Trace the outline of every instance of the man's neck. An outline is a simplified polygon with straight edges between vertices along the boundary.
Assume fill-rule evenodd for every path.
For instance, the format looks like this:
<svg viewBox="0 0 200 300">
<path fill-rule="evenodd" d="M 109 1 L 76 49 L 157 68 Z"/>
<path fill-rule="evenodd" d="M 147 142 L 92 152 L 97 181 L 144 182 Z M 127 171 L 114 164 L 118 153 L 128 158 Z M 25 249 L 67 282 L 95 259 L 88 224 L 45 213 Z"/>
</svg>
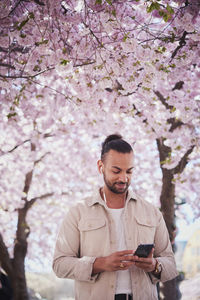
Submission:
<svg viewBox="0 0 200 300">
<path fill-rule="evenodd" d="M 122 208 L 125 206 L 126 197 L 127 195 L 127 191 L 121 194 L 114 193 L 111 191 L 105 186 L 102 189 L 102 195 L 104 200 L 109 208 L 117 209 Z"/>
</svg>

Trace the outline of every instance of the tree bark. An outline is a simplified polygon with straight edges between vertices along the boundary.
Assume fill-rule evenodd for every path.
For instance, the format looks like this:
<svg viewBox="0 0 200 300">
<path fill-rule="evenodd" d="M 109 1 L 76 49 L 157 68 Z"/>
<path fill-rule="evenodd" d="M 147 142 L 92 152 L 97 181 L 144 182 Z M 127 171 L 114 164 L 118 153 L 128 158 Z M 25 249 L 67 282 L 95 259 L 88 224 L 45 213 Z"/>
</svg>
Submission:
<svg viewBox="0 0 200 300">
<path fill-rule="evenodd" d="M 27 239 L 29 232 L 29 230 L 26 222 L 27 206 L 23 208 L 18 210 L 18 219 L 17 230 L 14 248 L 14 255 L 12 260 L 10 257 L 7 248 L 3 240 L 2 234 L 0 237 L 0 259 L 2 267 L 7 274 L 10 283 L 12 288 L 13 298 L 15 300 L 27 300 L 29 299 L 27 290 L 25 274 L 25 267 L 24 263 L 27 250 Z"/>
<path fill-rule="evenodd" d="M 0 262 L 2 263 L 2 267 L 7 274 L 13 291 L 13 300 L 28 300 L 29 298 L 26 281 L 25 270 L 25 258 L 27 253 L 28 243 L 28 237 L 30 233 L 30 229 L 27 223 L 26 218 L 27 214 L 29 210 L 35 202 L 39 199 L 44 199 L 53 195 L 53 193 L 47 193 L 40 196 L 33 198 L 27 202 L 27 198 L 22 199 L 25 201 L 24 207 L 18 210 L 18 220 L 14 250 L 14 255 L 12 260 L 10 257 L 7 248 L 0 233 Z M 31 177 L 30 173 L 28 173 L 25 180 L 24 191 L 28 189 L 28 185 L 30 188 L 31 181 Z M 67 192 L 62 194 L 68 194 Z"/>
<path fill-rule="evenodd" d="M 158 139 L 157 140 L 157 145 L 159 153 L 160 161 L 160 165 L 162 173 L 162 186 L 160 198 L 161 207 L 161 211 L 163 215 L 169 234 L 170 238 L 170 240 L 172 243 L 174 238 L 175 222 L 175 209 L 174 205 L 175 201 L 175 185 L 173 181 L 174 175 L 174 169 L 167 169 L 163 167 L 164 162 L 170 157 L 171 153 L 171 148 L 165 145 L 164 142 L 165 140 L 162 138 Z"/>
<path fill-rule="evenodd" d="M 160 161 L 160 165 L 162 172 L 162 186 L 160 198 L 161 207 L 161 211 L 163 215 L 168 231 L 170 240 L 173 245 L 174 241 L 174 232 L 176 227 L 175 226 L 175 209 L 174 205 L 175 201 L 175 185 L 173 182 L 174 171 L 173 169 L 169 169 L 163 168 L 163 162 L 167 160 L 166 159 L 170 157 L 171 153 L 171 148 L 167 146 L 164 145 L 164 140 L 162 137 L 161 139 L 157 139 L 157 146 L 159 151 Z M 163 286 L 161 290 L 163 294 L 164 298 L 164 300 L 177 300 L 176 293 L 176 279 L 173 279 L 163 284 Z"/>
<path fill-rule="evenodd" d="M 173 180 L 173 175 L 171 170 L 163 169 L 162 188 L 160 198 L 161 207 L 161 211 L 163 215 L 169 234 L 170 238 L 170 240 L 172 243 L 174 239 L 175 221 L 175 210 L 174 206 L 175 200 L 175 186 L 172 180 Z"/>
<path fill-rule="evenodd" d="M 173 246 L 175 242 L 175 232 L 176 228 L 175 217 L 175 195 L 176 197 L 175 190 L 174 175 L 178 173 L 182 173 L 184 169 L 187 164 L 189 154 L 194 150 L 194 145 L 189 148 L 180 160 L 176 167 L 169 169 L 164 168 L 163 165 L 166 160 L 170 158 L 172 149 L 164 144 L 165 138 L 161 138 L 157 140 L 157 146 L 159 153 L 160 161 L 160 165 L 162 172 L 162 186 L 160 198 L 161 207 L 161 211 L 163 215 L 169 234 L 170 240 Z M 176 300 L 180 299 L 181 295 L 177 281 L 177 278 L 175 278 L 163 284 L 162 292 L 164 296 L 164 300 Z"/>
<path fill-rule="evenodd" d="M 25 207 L 21 209 L 19 209 L 18 214 L 18 221 L 16 237 L 14 249 L 13 267 L 13 271 L 15 275 L 13 279 L 13 283 L 12 284 L 13 286 L 14 300 L 27 300 L 29 299 L 26 282 L 25 269 L 25 256 L 26 258 L 28 244 L 27 239 L 30 231 L 26 221 L 27 208 L 26 204 Z"/>
</svg>

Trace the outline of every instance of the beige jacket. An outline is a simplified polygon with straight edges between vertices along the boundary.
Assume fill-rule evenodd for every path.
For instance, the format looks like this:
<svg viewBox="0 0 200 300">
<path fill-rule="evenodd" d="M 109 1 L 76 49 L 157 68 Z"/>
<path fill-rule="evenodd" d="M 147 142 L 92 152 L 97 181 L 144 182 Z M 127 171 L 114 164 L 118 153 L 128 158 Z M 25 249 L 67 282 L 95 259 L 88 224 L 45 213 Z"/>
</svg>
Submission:
<svg viewBox="0 0 200 300">
<path fill-rule="evenodd" d="M 101 198 L 98 191 L 94 196 L 89 198 L 83 203 L 79 203 L 70 209 L 63 221 L 57 238 L 53 262 L 53 269 L 58 277 L 75 279 L 75 300 L 114 300 L 116 279 L 116 272 L 103 272 L 94 276 L 91 276 L 93 264 L 96 257 L 106 256 L 117 251 L 116 244 L 116 236 L 114 222 L 111 217 L 107 212 L 104 201 Z M 162 264 L 161 282 L 163 282 L 171 279 L 177 276 L 175 261 L 164 220 L 160 211 L 151 204 L 141 199 L 137 194 L 130 189 L 129 190 L 123 215 L 123 219 L 125 231 L 125 237 L 128 250 L 135 250 L 140 243 L 155 243 L 155 249 L 154 254 Z M 157 299 L 156 283 L 158 279 L 133 265 L 130 269 L 132 286 L 133 300 L 153 300 Z"/>
</svg>

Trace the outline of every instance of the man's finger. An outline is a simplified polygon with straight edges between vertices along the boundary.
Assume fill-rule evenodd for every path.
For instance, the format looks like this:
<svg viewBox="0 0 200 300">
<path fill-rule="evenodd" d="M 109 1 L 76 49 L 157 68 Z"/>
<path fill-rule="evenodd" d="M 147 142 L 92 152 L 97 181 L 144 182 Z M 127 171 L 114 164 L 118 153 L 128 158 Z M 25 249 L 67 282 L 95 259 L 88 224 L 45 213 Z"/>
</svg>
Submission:
<svg viewBox="0 0 200 300">
<path fill-rule="evenodd" d="M 133 255 L 123 255 L 125 256 L 120 256 L 120 259 L 124 261 L 131 261 L 129 262 L 134 261 L 134 259 Z"/>
<path fill-rule="evenodd" d="M 153 247 L 152 249 L 148 257 L 148 258 L 152 258 L 153 257 L 154 249 Z"/>
<path fill-rule="evenodd" d="M 129 254 L 133 254 L 133 250 L 122 250 L 124 251 L 119 251 L 116 253 L 120 256 L 128 255 Z"/>
<path fill-rule="evenodd" d="M 152 264 L 152 257 L 145 258 L 141 258 L 136 256 L 133 256 L 133 261 L 135 261 L 137 263 L 145 264 L 149 265 Z"/>
<path fill-rule="evenodd" d="M 121 263 L 118 267 L 118 269 L 123 270 L 125 270 L 132 266 L 132 265 L 136 263 L 133 262 L 125 262 Z"/>
</svg>

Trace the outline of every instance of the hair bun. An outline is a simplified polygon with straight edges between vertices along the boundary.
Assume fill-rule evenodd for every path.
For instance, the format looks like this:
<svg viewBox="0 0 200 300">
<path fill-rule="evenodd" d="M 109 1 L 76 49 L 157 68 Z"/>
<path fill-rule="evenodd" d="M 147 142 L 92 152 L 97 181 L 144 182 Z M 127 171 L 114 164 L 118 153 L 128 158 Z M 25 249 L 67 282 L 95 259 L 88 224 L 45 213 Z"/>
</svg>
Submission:
<svg viewBox="0 0 200 300">
<path fill-rule="evenodd" d="M 116 133 L 116 134 L 109 135 L 102 144 L 101 156 L 101 160 L 104 160 L 105 158 L 105 154 L 112 150 L 122 153 L 129 153 L 133 150 L 130 144 L 128 143 L 124 140 L 123 139 L 121 135 Z"/>
<path fill-rule="evenodd" d="M 111 134 L 113 135 L 109 135 L 105 140 L 103 144 L 104 145 L 110 142 L 111 141 L 115 140 L 122 139 L 122 136 L 119 134 Z"/>
</svg>

